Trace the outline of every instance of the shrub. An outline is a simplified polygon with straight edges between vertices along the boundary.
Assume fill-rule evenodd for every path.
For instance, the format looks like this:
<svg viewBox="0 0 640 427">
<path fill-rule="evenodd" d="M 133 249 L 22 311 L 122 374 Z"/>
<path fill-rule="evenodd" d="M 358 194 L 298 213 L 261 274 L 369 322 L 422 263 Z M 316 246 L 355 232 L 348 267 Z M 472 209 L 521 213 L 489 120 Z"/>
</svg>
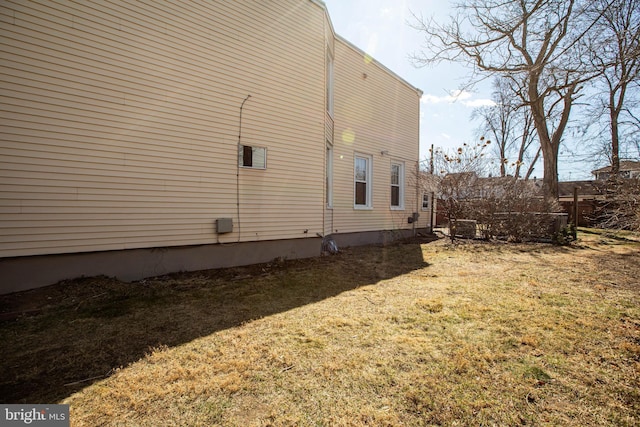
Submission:
<svg viewBox="0 0 640 427">
<path fill-rule="evenodd" d="M 597 227 L 604 228 L 636 231 L 640 231 L 640 178 L 633 179 L 616 177 L 615 176 L 598 184 L 600 192 L 604 195 L 604 200 L 598 203 L 591 219 Z"/>
<path fill-rule="evenodd" d="M 567 226 L 558 215 L 552 213 L 560 210 L 559 204 L 545 202 L 535 182 L 511 177 L 489 178 L 480 178 L 474 173 L 449 174 L 442 180 L 441 187 L 442 202 L 451 227 L 455 226 L 458 219 L 476 220 L 479 233 L 483 239 L 502 239 L 516 242 L 545 239 L 556 240 L 557 233 Z M 456 233 L 451 233 L 453 238 Z"/>
</svg>

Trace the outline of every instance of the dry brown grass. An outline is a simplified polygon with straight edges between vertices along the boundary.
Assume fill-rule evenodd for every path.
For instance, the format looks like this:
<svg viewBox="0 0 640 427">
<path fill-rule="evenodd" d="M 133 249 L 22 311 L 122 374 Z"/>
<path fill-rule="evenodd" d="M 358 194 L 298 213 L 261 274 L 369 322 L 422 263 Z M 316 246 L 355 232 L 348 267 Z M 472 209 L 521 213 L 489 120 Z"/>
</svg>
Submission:
<svg viewBox="0 0 640 427">
<path fill-rule="evenodd" d="M 4 311 L 39 310 L 2 323 L 0 338 L 15 345 L 2 347 L 3 373 L 0 389 L 6 401 L 56 400 L 71 404 L 72 425 L 194 425 L 253 426 L 550 425 L 593 426 L 640 425 L 640 244 L 600 234 L 581 234 L 579 243 L 566 247 L 475 242 L 452 245 L 445 241 L 350 249 L 333 257 L 240 269 L 179 275 L 127 286 L 108 279 L 87 279 L 27 294 L 30 298 L 4 298 Z M 77 382 L 100 374 L 107 377 Z"/>
</svg>

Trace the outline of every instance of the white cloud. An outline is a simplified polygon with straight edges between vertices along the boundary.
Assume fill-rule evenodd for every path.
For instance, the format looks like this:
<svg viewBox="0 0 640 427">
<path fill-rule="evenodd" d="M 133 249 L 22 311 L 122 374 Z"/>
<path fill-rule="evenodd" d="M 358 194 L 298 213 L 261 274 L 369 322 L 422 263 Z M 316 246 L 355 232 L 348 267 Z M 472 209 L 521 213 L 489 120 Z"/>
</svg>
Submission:
<svg viewBox="0 0 640 427">
<path fill-rule="evenodd" d="M 463 100 L 468 99 L 472 97 L 472 93 L 462 90 L 455 90 L 451 92 L 451 97 L 452 97 L 456 100 Z"/>
<path fill-rule="evenodd" d="M 450 135 L 445 133 L 441 133 L 440 136 L 448 140 L 452 138 L 451 137 Z"/>
<path fill-rule="evenodd" d="M 464 105 L 470 107 L 495 106 L 496 104 L 493 100 L 489 99 L 474 99 L 476 100 L 467 101 L 463 102 Z"/>
<path fill-rule="evenodd" d="M 425 104 L 435 104 L 441 102 L 439 97 L 429 94 L 423 94 L 421 98 L 421 102 Z"/>
<path fill-rule="evenodd" d="M 472 94 L 470 92 L 455 90 L 446 95 L 440 96 L 429 94 L 424 94 L 421 99 L 423 103 L 428 104 L 453 103 L 459 100 L 463 100 L 471 98 Z"/>
<path fill-rule="evenodd" d="M 472 99 L 474 95 L 470 92 L 462 90 L 453 90 L 448 95 L 438 96 L 430 94 L 424 94 L 421 99 L 421 102 L 425 104 L 441 104 L 445 103 L 452 104 L 458 102 L 467 107 L 492 106 L 496 104 L 492 100 L 484 98 L 478 99 Z"/>
</svg>

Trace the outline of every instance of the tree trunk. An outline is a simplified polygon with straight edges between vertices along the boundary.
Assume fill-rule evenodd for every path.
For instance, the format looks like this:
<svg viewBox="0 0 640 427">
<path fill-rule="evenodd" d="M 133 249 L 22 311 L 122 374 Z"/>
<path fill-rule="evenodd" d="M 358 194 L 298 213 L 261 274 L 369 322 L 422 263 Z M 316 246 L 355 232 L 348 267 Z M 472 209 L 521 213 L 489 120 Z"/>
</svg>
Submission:
<svg viewBox="0 0 640 427">
<path fill-rule="evenodd" d="M 609 108 L 610 114 L 611 136 L 611 176 L 616 178 L 619 173 L 620 169 L 619 146 L 619 135 L 618 124 L 620 108 L 616 105 L 613 91 L 611 91 Z"/>
<path fill-rule="evenodd" d="M 563 106 L 557 126 L 552 135 L 549 134 L 547 119 L 543 100 L 538 93 L 538 88 L 539 74 L 532 73 L 529 81 L 528 94 L 531 101 L 531 111 L 541 147 L 544 161 L 543 195 L 547 203 L 551 203 L 559 199 L 558 179 L 558 156 L 561 139 L 569 119 L 573 100 L 573 96 L 578 86 L 578 82 L 574 82 L 566 88 L 566 92 L 562 96 Z"/>
<path fill-rule="evenodd" d="M 617 118 L 612 118 L 611 125 L 612 140 L 611 141 L 612 145 L 611 166 L 611 176 L 617 176 L 620 171 L 619 144 L 618 124 Z"/>
<path fill-rule="evenodd" d="M 557 162 L 559 145 L 554 144 L 552 139 L 549 134 L 543 100 L 538 93 L 538 88 L 539 74 L 532 72 L 529 79 L 528 94 L 531 105 L 531 112 L 541 147 L 543 158 L 544 173 L 542 190 L 545 201 L 550 202 L 558 199 L 558 185 Z"/>
<path fill-rule="evenodd" d="M 541 143 L 544 162 L 543 192 L 546 201 L 549 202 L 557 201 L 559 197 L 557 160 L 558 160 L 559 145 L 552 144 L 551 142 Z"/>
</svg>

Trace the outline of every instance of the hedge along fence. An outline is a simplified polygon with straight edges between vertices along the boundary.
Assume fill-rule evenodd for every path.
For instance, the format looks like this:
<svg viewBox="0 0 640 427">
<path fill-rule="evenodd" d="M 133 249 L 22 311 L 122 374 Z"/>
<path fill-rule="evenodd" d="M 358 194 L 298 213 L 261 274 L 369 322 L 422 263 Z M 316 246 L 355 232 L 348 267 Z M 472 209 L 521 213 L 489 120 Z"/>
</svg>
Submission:
<svg viewBox="0 0 640 427">
<path fill-rule="evenodd" d="M 507 212 L 495 213 L 490 219 L 485 218 L 485 222 L 469 219 L 452 219 L 450 226 L 450 232 L 453 237 L 466 238 L 474 238 L 479 237 L 487 240 L 494 239 L 505 240 L 517 242 L 528 241 L 552 241 L 562 243 L 568 239 L 571 233 L 568 227 L 568 213 L 554 213 L 534 212 L 526 214 Z"/>
<path fill-rule="evenodd" d="M 497 178 L 479 178 L 473 174 L 461 174 L 452 179 L 443 179 L 441 186 L 442 207 L 448 219 L 452 240 L 455 236 L 470 237 L 475 236 L 477 231 L 480 237 L 486 239 L 503 239 L 516 242 L 533 240 L 566 241 L 568 235 L 567 222 L 568 217 L 566 213 L 556 213 L 561 209 L 558 203 L 548 203 L 540 196 L 539 189 L 530 181 L 519 180 L 511 177 Z"/>
<path fill-rule="evenodd" d="M 487 224 L 487 229 L 484 235 L 485 238 L 492 238 L 512 240 L 516 241 L 547 240 L 556 240 L 567 228 L 568 214 L 564 213 L 535 212 L 523 213 L 515 213 L 507 212 L 505 213 L 496 213 Z"/>
</svg>

